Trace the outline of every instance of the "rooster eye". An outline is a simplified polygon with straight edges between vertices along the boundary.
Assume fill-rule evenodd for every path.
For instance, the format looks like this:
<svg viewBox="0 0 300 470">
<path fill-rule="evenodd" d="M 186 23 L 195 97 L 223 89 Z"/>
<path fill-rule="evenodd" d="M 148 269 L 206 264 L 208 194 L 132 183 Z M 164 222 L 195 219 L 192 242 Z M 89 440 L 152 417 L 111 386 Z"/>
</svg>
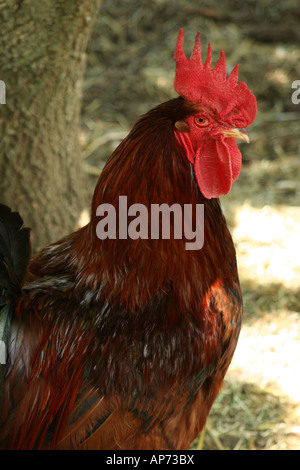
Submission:
<svg viewBox="0 0 300 470">
<path fill-rule="evenodd" d="M 208 125 L 209 124 L 209 120 L 206 117 L 202 116 L 197 116 L 199 117 L 195 117 L 195 123 L 200 127 L 204 127 Z"/>
</svg>

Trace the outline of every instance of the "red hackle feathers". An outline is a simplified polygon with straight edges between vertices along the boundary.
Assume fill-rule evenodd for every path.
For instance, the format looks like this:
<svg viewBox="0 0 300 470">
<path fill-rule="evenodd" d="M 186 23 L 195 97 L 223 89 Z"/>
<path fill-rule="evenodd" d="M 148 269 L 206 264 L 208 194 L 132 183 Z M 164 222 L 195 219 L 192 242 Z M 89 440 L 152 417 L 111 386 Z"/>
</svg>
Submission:
<svg viewBox="0 0 300 470">
<path fill-rule="evenodd" d="M 236 127 L 241 128 L 249 126 L 254 120 L 256 115 L 256 99 L 244 82 L 238 82 L 238 65 L 236 65 L 226 79 L 227 71 L 224 51 L 222 51 L 218 60 L 214 67 L 211 70 L 211 60 L 212 56 L 210 43 L 208 46 L 207 58 L 203 64 L 201 57 L 201 52 L 200 33 L 197 34 L 193 51 L 189 60 L 183 51 L 183 30 L 180 29 L 174 56 L 176 64 L 176 70 L 174 83 L 174 87 L 177 93 L 187 101 L 209 105 L 217 111 L 221 119 Z"/>
</svg>

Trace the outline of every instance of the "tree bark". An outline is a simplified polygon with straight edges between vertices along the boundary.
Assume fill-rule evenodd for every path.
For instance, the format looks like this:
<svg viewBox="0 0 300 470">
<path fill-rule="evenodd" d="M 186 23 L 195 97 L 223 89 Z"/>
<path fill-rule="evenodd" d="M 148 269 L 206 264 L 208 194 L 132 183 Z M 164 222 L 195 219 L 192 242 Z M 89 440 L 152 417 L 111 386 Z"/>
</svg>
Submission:
<svg viewBox="0 0 300 470">
<path fill-rule="evenodd" d="M 0 0 L 0 79 L 4 81 L 6 88 L 6 104 L 0 104 L 0 202 L 8 205 L 14 210 L 19 211 L 26 225 L 32 228 L 32 239 L 35 250 L 60 238 L 76 228 L 80 215 L 84 209 L 88 210 L 93 189 L 88 187 L 87 178 L 83 172 L 78 135 L 82 92 L 82 80 L 85 68 L 85 52 L 92 28 L 100 7 L 101 0 Z"/>
</svg>

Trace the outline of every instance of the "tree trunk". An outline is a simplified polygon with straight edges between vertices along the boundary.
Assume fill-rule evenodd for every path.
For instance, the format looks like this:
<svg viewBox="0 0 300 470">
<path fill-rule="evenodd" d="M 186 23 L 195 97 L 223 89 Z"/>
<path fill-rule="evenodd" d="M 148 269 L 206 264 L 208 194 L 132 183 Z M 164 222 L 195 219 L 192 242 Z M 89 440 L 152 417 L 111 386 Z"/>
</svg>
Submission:
<svg viewBox="0 0 300 470">
<path fill-rule="evenodd" d="M 82 170 L 78 133 L 79 129 L 83 74 L 85 69 L 85 52 L 92 28 L 100 7 L 101 0 L 0 0 L 0 22 L 1 26 L 0 45 L 0 78 L 6 85 L 6 104 L 0 104 L 0 202 L 8 205 L 14 210 L 19 211 L 26 225 L 32 228 L 33 247 L 37 249 L 60 238 L 75 229 L 83 209 L 88 210 L 93 189 L 88 187 L 87 178 Z"/>
</svg>

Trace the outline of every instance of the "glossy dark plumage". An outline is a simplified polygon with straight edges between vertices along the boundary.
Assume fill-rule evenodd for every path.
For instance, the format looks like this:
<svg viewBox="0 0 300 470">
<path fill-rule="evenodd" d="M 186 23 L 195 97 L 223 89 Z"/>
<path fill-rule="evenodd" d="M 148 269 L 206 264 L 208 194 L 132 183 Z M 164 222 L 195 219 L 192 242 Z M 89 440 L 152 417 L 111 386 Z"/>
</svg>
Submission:
<svg viewBox="0 0 300 470">
<path fill-rule="evenodd" d="M 90 224 L 44 249 L 31 260 L 21 295 L 15 295 L 15 313 L 12 325 L 3 395 L 0 441 L 2 448 L 23 449 L 41 448 L 80 449 L 186 449 L 204 426 L 209 411 L 221 386 L 237 342 L 242 317 L 242 301 L 237 272 L 234 247 L 218 199 L 205 199 L 198 189 L 192 167 L 174 136 L 174 123 L 194 113 L 194 106 L 179 98 L 163 104 L 141 117 L 128 136 L 111 156 L 100 176 L 93 198 Z M 185 240 L 117 240 L 99 240 L 96 235 L 96 209 L 103 201 L 117 205 L 119 195 L 127 195 L 128 205 L 138 202 L 149 207 L 151 203 L 205 204 L 204 247 L 197 251 L 186 251 Z"/>
</svg>

